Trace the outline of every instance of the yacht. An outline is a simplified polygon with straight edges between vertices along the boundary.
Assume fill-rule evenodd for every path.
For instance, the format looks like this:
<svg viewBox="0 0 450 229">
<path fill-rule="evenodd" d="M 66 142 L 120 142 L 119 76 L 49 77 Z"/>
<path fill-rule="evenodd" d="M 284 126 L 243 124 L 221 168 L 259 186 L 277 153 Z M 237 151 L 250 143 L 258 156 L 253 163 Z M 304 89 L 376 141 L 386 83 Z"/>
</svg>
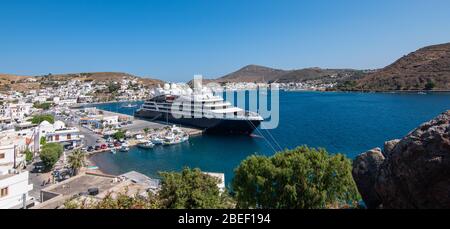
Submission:
<svg viewBox="0 0 450 229">
<path fill-rule="evenodd" d="M 178 124 L 198 128 L 208 133 L 233 134 L 251 134 L 260 124 L 263 119 L 260 115 L 254 112 L 247 111 L 237 107 L 232 106 L 230 102 L 226 101 L 220 96 L 215 95 L 209 88 L 203 87 L 194 91 L 189 86 L 185 87 L 175 84 L 165 84 L 163 89 L 160 87 L 153 90 L 149 99 L 134 113 L 135 117 L 144 119 L 161 121 L 174 124 Z"/>
</svg>

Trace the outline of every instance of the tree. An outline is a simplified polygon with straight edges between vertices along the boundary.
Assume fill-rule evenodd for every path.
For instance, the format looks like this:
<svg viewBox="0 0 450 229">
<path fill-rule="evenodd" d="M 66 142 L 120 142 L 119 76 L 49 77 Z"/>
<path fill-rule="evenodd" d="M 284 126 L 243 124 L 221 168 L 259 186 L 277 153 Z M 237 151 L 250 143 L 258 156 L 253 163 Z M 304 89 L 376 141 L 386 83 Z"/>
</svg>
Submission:
<svg viewBox="0 0 450 229">
<path fill-rule="evenodd" d="M 41 148 L 40 157 L 45 166 L 48 170 L 52 168 L 58 160 L 62 154 L 63 152 L 63 146 L 57 143 L 49 143 L 47 144 L 46 144 Z"/>
<path fill-rule="evenodd" d="M 431 90 L 436 86 L 434 82 L 430 80 L 428 80 L 428 81 L 425 85 L 424 89 L 427 90 Z"/>
<path fill-rule="evenodd" d="M 215 178 L 209 175 L 203 173 L 198 169 L 193 169 L 185 168 L 181 173 L 173 172 L 164 172 L 160 173 L 162 178 L 161 183 L 161 189 L 159 193 L 159 196 L 164 207 L 171 209 L 202 209 L 206 208 L 210 209 L 225 208 L 229 208 L 233 205 L 227 196 L 227 193 L 221 193 L 217 185 L 220 182 Z"/>
<path fill-rule="evenodd" d="M 73 152 L 68 157 L 68 162 L 70 166 L 73 170 L 73 174 L 76 175 L 78 174 L 79 169 L 85 166 L 86 164 L 86 157 L 85 152 L 84 152 L 80 150 L 76 150 Z"/>
<path fill-rule="evenodd" d="M 143 129 L 143 130 L 146 135 L 149 131 L 149 127 L 148 129 L 147 127 Z"/>
<path fill-rule="evenodd" d="M 43 135 L 40 139 L 40 145 L 45 145 L 46 143 L 46 139 Z"/>
<path fill-rule="evenodd" d="M 112 135 L 114 139 L 118 140 L 120 139 L 124 139 L 126 136 L 126 131 L 122 130 L 118 130 L 117 132 Z"/>
<path fill-rule="evenodd" d="M 41 103 L 37 102 L 33 104 L 33 107 L 38 109 L 49 110 L 52 105 L 52 103 L 47 102 Z"/>
<path fill-rule="evenodd" d="M 33 154 L 27 147 L 25 151 L 24 150 L 25 158 L 26 162 L 28 163 L 32 162 L 33 158 Z"/>
<path fill-rule="evenodd" d="M 54 116 L 50 115 L 34 115 L 31 120 L 32 123 L 35 124 L 39 124 L 44 121 L 48 121 L 48 122 L 53 124 L 55 120 L 54 121 Z"/>
<path fill-rule="evenodd" d="M 315 149 L 304 146 L 291 150 L 287 150 L 278 153 L 271 157 L 253 155 L 244 160 L 235 170 L 235 175 L 232 185 L 237 202 L 237 208 L 292 209 L 311 209 L 347 206 L 360 200 L 359 194 L 351 174 L 351 161 L 341 154 L 330 155 L 323 149 Z"/>
</svg>

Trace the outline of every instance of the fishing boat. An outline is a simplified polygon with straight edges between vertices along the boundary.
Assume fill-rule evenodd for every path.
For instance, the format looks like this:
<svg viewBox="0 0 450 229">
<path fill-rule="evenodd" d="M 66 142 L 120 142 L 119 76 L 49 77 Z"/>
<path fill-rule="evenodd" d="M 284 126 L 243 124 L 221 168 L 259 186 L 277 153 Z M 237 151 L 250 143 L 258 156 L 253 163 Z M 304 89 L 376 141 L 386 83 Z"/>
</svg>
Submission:
<svg viewBox="0 0 450 229">
<path fill-rule="evenodd" d="M 130 104 L 132 103 L 125 105 L 121 106 L 124 108 L 133 108 L 138 106 L 135 104 Z"/>
<path fill-rule="evenodd" d="M 163 144 L 164 140 L 158 137 L 152 137 L 150 141 L 155 145 L 159 145 Z"/>
<path fill-rule="evenodd" d="M 144 143 L 139 143 L 137 146 L 144 149 L 148 149 L 153 148 L 155 144 L 154 144 L 150 141 L 148 141 Z"/>
</svg>

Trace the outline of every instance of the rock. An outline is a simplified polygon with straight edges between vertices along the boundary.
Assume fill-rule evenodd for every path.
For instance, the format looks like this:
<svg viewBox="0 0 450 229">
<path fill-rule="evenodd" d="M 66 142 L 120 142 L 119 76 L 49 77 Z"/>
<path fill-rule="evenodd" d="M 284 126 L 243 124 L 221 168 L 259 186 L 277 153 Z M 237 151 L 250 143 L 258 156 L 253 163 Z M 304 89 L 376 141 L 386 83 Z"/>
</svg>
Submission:
<svg viewBox="0 0 450 229">
<path fill-rule="evenodd" d="M 379 157 L 378 152 L 364 153 L 355 160 L 353 167 L 353 175 L 359 190 L 368 207 L 373 207 L 379 203 L 385 208 L 419 208 L 423 209 L 436 208 L 450 208 L 450 114 L 449 110 L 434 119 L 421 125 L 410 133 L 396 144 L 393 142 L 385 144 L 385 152 L 386 158 L 379 166 L 375 173 L 377 163 L 369 167 L 369 162 Z M 370 189 L 373 173 L 376 177 L 373 185 L 374 189 Z M 362 179 L 369 179 L 363 183 Z M 367 164 L 364 168 L 364 163 Z"/>
<path fill-rule="evenodd" d="M 353 167 L 352 174 L 355 181 L 363 199 L 368 208 L 378 208 L 381 202 L 374 189 L 379 169 L 385 158 L 382 153 L 380 148 L 375 148 L 358 156 L 353 163 Z"/>
<path fill-rule="evenodd" d="M 385 157 L 389 157 L 391 154 L 393 150 L 398 143 L 399 141 L 400 143 L 400 139 L 393 139 L 395 140 L 386 141 L 384 144 L 384 148 L 382 152 Z"/>
</svg>

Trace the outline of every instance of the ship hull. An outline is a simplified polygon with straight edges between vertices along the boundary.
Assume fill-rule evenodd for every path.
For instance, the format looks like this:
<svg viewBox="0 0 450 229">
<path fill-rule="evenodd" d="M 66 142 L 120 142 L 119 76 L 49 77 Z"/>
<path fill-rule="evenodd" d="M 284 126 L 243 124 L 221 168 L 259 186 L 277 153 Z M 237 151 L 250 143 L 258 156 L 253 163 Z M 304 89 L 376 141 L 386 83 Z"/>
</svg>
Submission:
<svg viewBox="0 0 450 229">
<path fill-rule="evenodd" d="M 170 113 L 163 113 L 154 111 L 144 110 L 137 110 L 134 115 L 135 117 L 143 119 L 167 122 L 169 123 L 182 125 L 192 127 L 198 128 L 205 131 L 206 133 L 217 134 L 250 134 L 259 126 L 261 121 L 257 120 L 232 120 L 228 119 L 208 118 L 204 117 L 200 118 L 177 118 L 173 117 Z"/>
</svg>

